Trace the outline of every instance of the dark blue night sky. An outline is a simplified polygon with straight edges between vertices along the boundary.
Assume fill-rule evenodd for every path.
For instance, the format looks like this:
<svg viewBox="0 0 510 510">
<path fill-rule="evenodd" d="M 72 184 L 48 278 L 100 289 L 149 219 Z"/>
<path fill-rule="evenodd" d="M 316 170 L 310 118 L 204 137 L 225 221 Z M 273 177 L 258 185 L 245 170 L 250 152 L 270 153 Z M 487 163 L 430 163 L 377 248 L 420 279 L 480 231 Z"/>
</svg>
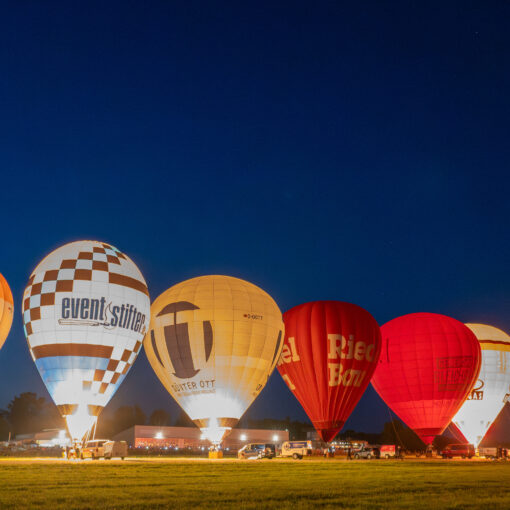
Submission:
<svg viewBox="0 0 510 510">
<path fill-rule="evenodd" d="M 135 261 L 147 279 L 152 299 L 178 281 L 204 274 L 226 274 L 246 279 L 269 291 L 283 310 L 314 299 L 335 299 L 357 303 L 371 312 L 380 324 L 402 314 L 423 311 L 443 313 L 466 322 L 485 322 L 510 331 L 510 237 L 508 227 L 510 215 L 510 68 L 508 64 L 510 4 L 506 1 L 396 2 L 142 2 L 128 1 L 22 2 L 4 1 L 0 18 L 0 155 L 2 234 L 0 269 L 12 286 L 17 307 L 14 327 L 0 355 L 0 408 L 15 395 L 28 390 L 47 396 L 28 351 L 21 322 L 21 295 L 28 276 L 42 257 L 66 241 L 97 238 L 117 246 Z M 178 412 L 142 354 L 110 405 L 139 403 L 148 412 L 160 406 Z M 254 417 L 304 417 L 304 412 L 276 373 L 249 413 Z M 370 387 L 346 427 L 376 432 L 388 418 L 388 410 Z"/>
</svg>

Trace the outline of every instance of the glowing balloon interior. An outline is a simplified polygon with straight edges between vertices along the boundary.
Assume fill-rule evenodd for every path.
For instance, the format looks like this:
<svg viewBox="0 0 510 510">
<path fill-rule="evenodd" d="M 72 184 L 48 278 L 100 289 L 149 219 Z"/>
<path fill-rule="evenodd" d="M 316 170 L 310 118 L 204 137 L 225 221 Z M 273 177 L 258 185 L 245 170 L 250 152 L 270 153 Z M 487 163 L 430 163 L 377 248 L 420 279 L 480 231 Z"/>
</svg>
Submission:
<svg viewBox="0 0 510 510">
<path fill-rule="evenodd" d="M 479 373 L 481 359 L 480 346 L 475 336 L 464 324 L 450 317 L 429 313 L 415 313 L 393 319 L 381 327 L 382 339 L 382 347 L 380 360 L 371 382 L 377 392 L 390 408 L 428 445 L 446 428 L 468 394 Z"/>
<path fill-rule="evenodd" d="M 476 446 L 478 446 L 491 425 L 499 414 L 510 394 L 510 336 L 501 330 L 488 325 L 476 324 L 465 324 L 475 334 L 480 343 L 482 356 L 482 362 L 479 376 L 471 392 L 453 419 L 453 423 L 457 426 L 468 441 Z"/>
<path fill-rule="evenodd" d="M 118 388 L 137 356 L 149 323 L 150 303 L 147 287 L 142 275 L 134 263 L 124 254 L 109 244 L 95 241 L 79 241 L 64 245 L 51 253 L 38 265 L 31 275 L 23 296 L 23 321 L 30 352 L 40 374 L 51 396 L 66 420 L 72 440 L 81 440 L 94 424 L 99 414 Z"/>
<path fill-rule="evenodd" d="M 0 348 L 2 347 L 9 333 L 13 319 L 13 296 L 8 284 L 4 277 L 0 273 Z"/>
<path fill-rule="evenodd" d="M 215 275 L 195 278 L 178 284 L 161 294 L 152 304 L 150 330 L 144 341 L 144 347 L 151 365 L 161 382 L 208 439 L 215 444 L 219 443 L 237 422 L 265 385 L 277 362 L 283 343 L 283 327 L 282 314 L 273 299 L 265 292 L 251 283 L 232 277 Z"/>
</svg>

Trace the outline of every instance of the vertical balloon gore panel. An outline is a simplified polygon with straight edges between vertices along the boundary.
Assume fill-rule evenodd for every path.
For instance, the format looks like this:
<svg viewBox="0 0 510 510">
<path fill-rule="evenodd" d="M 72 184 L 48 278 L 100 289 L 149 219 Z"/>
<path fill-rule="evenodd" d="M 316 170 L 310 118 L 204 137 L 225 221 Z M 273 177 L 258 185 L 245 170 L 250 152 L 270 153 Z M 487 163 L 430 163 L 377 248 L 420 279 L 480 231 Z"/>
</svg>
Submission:
<svg viewBox="0 0 510 510">
<path fill-rule="evenodd" d="M 473 333 L 462 323 L 450 317 L 428 313 L 415 313 L 396 318 L 381 327 L 383 347 L 378 366 L 372 379 L 372 383 L 375 389 L 388 406 L 428 445 L 433 441 L 434 437 L 444 431 L 472 388 L 480 369 L 481 356 L 479 343 Z"/>
<path fill-rule="evenodd" d="M 1 273 L 0 276 L 0 348 L 2 347 L 9 333 L 13 319 L 13 298 L 11 290 L 7 282 Z"/>
<path fill-rule="evenodd" d="M 380 352 L 381 342 L 380 329 L 374 318 L 366 311 L 357 305 L 335 301 L 317 301 L 296 306 L 284 314 L 285 330 L 285 340 L 282 352 L 278 362 L 278 369 L 282 377 L 302 406 L 323 440 L 327 442 L 331 441 L 343 426 L 364 392 L 376 367 Z"/>
<path fill-rule="evenodd" d="M 51 396 L 66 420 L 71 437 L 78 441 L 92 427 L 101 411 L 114 394 L 137 357 L 150 320 L 150 301 L 145 280 L 136 266 L 127 256 L 111 245 L 95 241 L 79 241 L 64 245 L 48 255 L 34 270 L 24 292 L 22 305 L 24 328 L 31 355 Z"/>
<path fill-rule="evenodd" d="M 217 444 L 237 422 L 265 385 L 274 367 L 281 350 L 283 327 L 281 312 L 272 298 L 265 292 L 251 283 L 233 277 L 215 275 L 195 278 L 178 284 L 161 294 L 152 304 L 150 330 L 143 343 L 149 360 L 160 381 L 194 422 L 202 429 L 204 436 Z"/>
<path fill-rule="evenodd" d="M 465 324 L 474 333 L 480 343 L 482 360 L 478 378 L 466 399 L 452 421 L 460 430 L 470 443 L 478 446 L 510 396 L 510 336 L 503 331 L 492 326 L 480 324 Z"/>
</svg>

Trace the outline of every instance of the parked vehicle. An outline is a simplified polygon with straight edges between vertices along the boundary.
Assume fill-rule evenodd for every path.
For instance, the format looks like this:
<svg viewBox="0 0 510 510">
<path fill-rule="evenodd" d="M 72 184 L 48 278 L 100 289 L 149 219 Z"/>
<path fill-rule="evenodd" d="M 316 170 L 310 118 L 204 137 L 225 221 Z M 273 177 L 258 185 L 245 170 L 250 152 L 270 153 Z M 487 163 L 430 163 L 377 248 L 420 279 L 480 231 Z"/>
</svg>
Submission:
<svg viewBox="0 0 510 510">
<path fill-rule="evenodd" d="M 286 441 L 282 443 L 281 452 L 281 457 L 292 457 L 295 459 L 301 459 L 305 456 L 312 455 L 312 441 Z"/>
<path fill-rule="evenodd" d="M 238 459 L 257 459 L 266 458 L 271 459 L 276 456 L 276 448 L 274 444 L 255 443 L 251 443 L 242 447 L 238 452 Z"/>
<path fill-rule="evenodd" d="M 87 441 L 80 451 L 80 458 L 83 459 L 90 458 L 95 459 L 100 458 L 104 456 L 104 445 L 108 440 L 98 439 L 100 440 L 95 440 Z"/>
<path fill-rule="evenodd" d="M 382 458 L 387 458 L 385 459 L 394 458 L 400 458 L 401 454 L 400 447 L 396 445 L 381 445 L 379 449 L 381 459 Z"/>
<path fill-rule="evenodd" d="M 473 444 L 451 444 L 447 446 L 441 450 L 440 454 L 444 459 L 456 457 L 467 458 L 471 459 L 475 454 L 475 450 Z"/>
<path fill-rule="evenodd" d="M 125 441 L 113 441 L 100 439 L 98 440 L 92 440 L 87 442 L 80 452 L 80 458 L 83 459 L 89 458 L 94 459 L 104 458 L 108 460 L 114 457 L 120 457 L 123 461 L 127 454 L 127 445 Z"/>
<path fill-rule="evenodd" d="M 113 458 L 121 458 L 122 461 L 127 456 L 128 450 L 126 441 L 108 441 L 103 445 L 104 451 L 104 457 L 107 461 Z"/>
<path fill-rule="evenodd" d="M 488 459 L 502 459 L 506 460 L 507 456 L 507 451 L 505 448 L 497 447 L 478 447 L 478 453 L 480 457 L 484 457 Z"/>
<path fill-rule="evenodd" d="M 379 449 L 374 447 L 368 446 L 363 446 L 362 448 L 354 452 L 354 458 L 357 459 L 361 459 L 365 458 L 367 459 L 378 458 L 380 457 L 380 453 Z"/>
</svg>

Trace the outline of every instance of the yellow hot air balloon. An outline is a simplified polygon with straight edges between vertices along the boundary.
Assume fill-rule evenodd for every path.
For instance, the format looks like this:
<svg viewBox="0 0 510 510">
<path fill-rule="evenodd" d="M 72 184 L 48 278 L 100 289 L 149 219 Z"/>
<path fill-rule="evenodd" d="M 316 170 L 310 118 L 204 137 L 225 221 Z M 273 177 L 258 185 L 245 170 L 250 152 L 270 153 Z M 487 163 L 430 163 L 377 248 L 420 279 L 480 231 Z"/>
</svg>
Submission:
<svg viewBox="0 0 510 510">
<path fill-rule="evenodd" d="M 276 365 L 282 348 L 284 327 L 281 312 L 274 300 L 265 291 L 250 283 L 233 277 L 213 275 L 194 278 L 175 285 L 159 296 L 151 306 L 151 320 L 149 330 L 144 340 L 144 347 L 151 365 L 161 382 L 208 439 L 214 444 L 218 444 L 238 421 L 263 388 Z"/>
<path fill-rule="evenodd" d="M 13 316 L 13 296 L 8 284 L 4 277 L 0 273 L 0 348 L 2 347 L 9 333 L 12 324 Z"/>
</svg>

